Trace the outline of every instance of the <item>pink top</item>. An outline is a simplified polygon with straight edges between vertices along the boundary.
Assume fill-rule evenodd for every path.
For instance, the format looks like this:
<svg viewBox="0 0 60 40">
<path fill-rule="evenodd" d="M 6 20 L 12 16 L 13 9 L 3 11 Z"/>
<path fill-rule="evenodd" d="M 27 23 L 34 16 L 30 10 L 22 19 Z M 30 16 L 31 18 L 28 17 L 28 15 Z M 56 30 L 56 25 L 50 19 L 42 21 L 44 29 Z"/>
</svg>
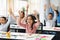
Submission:
<svg viewBox="0 0 60 40">
<path fill-rule="evenodd" d="M 22 23 L 19 23 L 19 25 L 25 28 L 26 28 L 26 33 L 36 33 L 36 31 L 39 25 L 39 22 L 38 22 L 34 24 L 33 25 L 33 29 L 31 31 L 31 25 L 26 24 Z"/>
</svg>

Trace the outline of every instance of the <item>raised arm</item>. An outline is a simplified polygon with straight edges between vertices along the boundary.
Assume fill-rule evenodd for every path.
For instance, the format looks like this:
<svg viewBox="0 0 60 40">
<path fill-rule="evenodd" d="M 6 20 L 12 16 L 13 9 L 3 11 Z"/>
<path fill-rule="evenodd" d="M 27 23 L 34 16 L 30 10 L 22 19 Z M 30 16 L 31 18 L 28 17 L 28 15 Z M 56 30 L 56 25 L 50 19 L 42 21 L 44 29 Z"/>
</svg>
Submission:
<svg viewBox="0 0 60 40">
<path fill-rule="evenodd" d="M 26 10 L 25 16 L 22 20 L 22 22 L 26 21 L 26 19 L 28 15 L 28 11 L 29 5 L 27 3 Z"/>
<path fill-rule="evenodd" d="M 37 11 L 33 11 L 35 12 L 34 15 L 36 17 L 37 23 L 35 23 L 36 28 L 38 25 L 39 27 L 40 21 L 37 15 L 38 12 Z"/>
<path fill-rule="evenodd" d="M 51 6 L 53 10 L 57 10 L 57 9 L 53 3 L 50 3 Z"/>
<path fill-rule="evenodd" d="M 25 22 L 28 15 L 28 7 L 26 7 L 26 15 L 22 20 L 19 18 L 18 17 L 17 24 L 19 25 L 25 28 L 26 28 L 26 23 L 25 25 L 24 20 Z"/>
<path fill-rule="evenodd" d="M 47 21 L 47 19 L 48 13 L 45 11 L 49 10 L 47 9 L 47 5 L 45 3 L 44 8 L 44 20 Z"/>
<path fill-rule="evenodd" d="M 26 23 L 25 25 L 23 21 L 22 23 L 20 18 L 17 18 L 17 25 L 21 26 L 25 28 L 26 28 Z"/>
<path fill-rule="evenodd" d="M 15 15 L 14 17 L 14 14 L 11 8 L 9 10 L 9 15 L 15 19 L 16 20 L 17 19 Z"/>
<path fill-rule="evenodd" d="M 48 13 L 47 15 L 46 11 L 44 11 L 44 20 L 47 21 Z"/>
<path fill-rule="evenodd" d="M 57 17 L 56 11 L 54 11 L 54 14 L 53 21 L 56 21 Z"/>
</svg>

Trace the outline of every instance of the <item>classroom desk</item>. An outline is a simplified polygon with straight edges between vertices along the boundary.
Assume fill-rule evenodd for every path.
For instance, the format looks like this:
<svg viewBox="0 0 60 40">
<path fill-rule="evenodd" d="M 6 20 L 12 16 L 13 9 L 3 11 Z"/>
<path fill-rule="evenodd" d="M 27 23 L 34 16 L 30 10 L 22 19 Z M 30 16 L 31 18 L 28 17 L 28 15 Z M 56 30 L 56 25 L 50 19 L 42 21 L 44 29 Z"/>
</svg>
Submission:
<svg viewBox="0 0 60 40">
<path fill-rule="evenodd" d="M 43 26 L 43 29 L 42 30 L 45 31 L 53 31 L 60 32 L 60 27 L 52 27 L 50 28 Z M 10 29 L 17 29 L 18 32 L 18 29 L 26 29 L 24 27 L 20 27 L 17 25 L 10 25 Z M 40 27 L 36 30 L 41 31 L 41 28 L 42 27 Z"/>
<path fill-rule="evenodd" d="M 13 38 L 13 35 L 12 37 L 10 33 L 10 37 L 7 36 L 7 32 L 4 32 L 0 31 L 0 40 L 23 40 L 21 39 Z"/>
<path fill-rule="evenodd" d="M 60 27 L 51 27 L 51 28 L 48 28 L 44 26 L 42 30 L 41 29 L 38 29 L 39 31 L 43 31 L 41 32 L 42 34 L 52 34 L 55 35 L 54 40 L 55 40 L 55 38 L 60 40 L 59 37 L 60 37 Z M 11 25 L 11 27 L 9 28 L 14 29 L 14 30 L 17 29 L 17 32 L 19 29 L 25 30 L 25 28 L 22 27 L 19 27 L 17 25 L 14 26 L 14 25 Z M 44 32 L 49 32 L 49 33 L 44 33 Z M 53 31 L 54 33 L 52 33 Z M 17 28 L 18 27 L 18 28 Z"/>
<path fill-rule="evenodd" d="M 60 27 L 51 27 L 51 28 L 43 27 L 43 34 L 44 32 L 49 32 L 49 33 L 47 33 L 47 34 L 55 34 L 55 37 L 53 38 L 53 40 L 57 40 L 57 39 L 60 40 Z M 45 34 L 46 34 L 46 33 Z"/>
<path fill-rule="evenodd" d="M 24 27 L 20 27 L 17 25 L 12 24 L 11 23 L 10 28 L 21 29 L 26 29 Z M 41 30 L 41 27 L 40 27 L 36 30 Z"/>
<path fill-rule="evenodd" d="M 24 31 L 25 32 L 25 28 L 24 27 L 19 27 L 18 25 L 14 25 L 14 24 L 12 24 L 10 25 L 10 31 L 14 32 L 14 31 L 18 32 L 19 30 L 21 31 L 22 30 L 22 33 Z M 41 27 L 38 27 L 37 31 L 40 31 L 41 30 Z M 13 31 L 12 30 L 13 30 Z"/>
<path fill-rule="evenodd" d="M 31 36 L 26 33 L 20 33 L 16 32 L 18 33 L 14 32 L 10 32 L 10 38 L 7 38 L 5 32 L 1 32 L 0 33 L 0 39 L 7 39 L 5 40 L 9 39 L 14 40 L 14 39 L 17 40 L 39 40 L 37 39 L 46 40 L 52 40 L 52 38 L 56 35 L 52 35 L 42 34 L 32 34 Z M 1 34 L 3 33 L 3 35 Z"/>
<path fill-rule="evenodd" d="M 54 31 L 60 32 L 60 27 L 53 27 L 49 28 L 47 27 L 43 27 L 43 30 Z"/>
</svg>

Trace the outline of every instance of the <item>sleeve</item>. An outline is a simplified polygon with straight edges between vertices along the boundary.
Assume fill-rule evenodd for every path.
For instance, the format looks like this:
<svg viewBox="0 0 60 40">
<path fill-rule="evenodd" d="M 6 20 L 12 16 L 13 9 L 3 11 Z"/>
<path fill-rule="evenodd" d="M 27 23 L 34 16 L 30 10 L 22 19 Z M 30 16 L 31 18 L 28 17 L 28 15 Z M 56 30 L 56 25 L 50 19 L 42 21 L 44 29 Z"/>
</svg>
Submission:
<svg viewBox="0 0 60 40">
<path fill-rule="evenodd" d="M 8 19 L 7 23 L 5 25 L 6 28 L 10 23 L 11 21 L 11 16 L 9 16 Z"/>
<path fill-rule="evenodd" d="M 33 29 L 29 32 L 34 33 L 35 33 L 37 29 L 40 24 L 39 21 L 37 24 L 36 22 L 33 26 Z"/>
<path fill-rule="evenodd" d="M 59 13 L 59 18 L 60 16 L 60 11 Z"/>
<path fill-rule="evenodd" d="M 37 27 L 40 25 L 40 22 L 38 22 L 33 25 Z"/>
<path fill-rule="evenodd" d="M 24 27 L 25 28 L 26 28 L 26 24 L 22 23 L 20 23 L 20 26 Z"/>
<path fill-rule="evenodd" d="M 8 20 L 6 24 L 4 24 L 3 28 L 0 29 L 3 31 L 7 31 L 7 29 L 11 21 L 10 19 L 11 17 L 9 15 Z"/>
<path fill-rule="evenodd" d="M 20 22 L 18 18 L 17 21 L 17 25 L 21 26 L 25 28 L 26 28 L 26 24 L 24 22 Z"/>
<path fill-rule="evenodd" d="M 31 30 L 31 33 L 35 33 L 37 29 L 36 25 L 35 27 L 34 25 L 33 30 Z"/>
<path fill-rule="evenodd" d="M 56 21 L 57 17 L 55 10 L 54 13 L 53 21 Z"/>
<path fill-rule="evenodd" d="M 46 22 L 47 19 L 47 15 L 48 15 L 45 11 L 44 14 L 44 19 Z"/>
</svg>

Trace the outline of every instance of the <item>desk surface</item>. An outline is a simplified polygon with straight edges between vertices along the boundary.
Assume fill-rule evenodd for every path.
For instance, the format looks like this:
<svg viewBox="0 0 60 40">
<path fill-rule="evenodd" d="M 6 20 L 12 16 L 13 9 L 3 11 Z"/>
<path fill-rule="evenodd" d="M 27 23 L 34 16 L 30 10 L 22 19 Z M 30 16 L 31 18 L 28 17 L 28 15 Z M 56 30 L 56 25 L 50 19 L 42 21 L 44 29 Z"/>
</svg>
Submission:
<svg viewBox="0 0 60 40">
<path fill-rule="evenodd" d="M 53 27 L 47 28 L 49 27 L 43 27 L 43 30 L 54 31 L 60 31 L 60 27 Z"/>
<path fill-rule="evenodd" d="M 11 28 L 14 29 L 26 29 L 24 27 L 20 27 L 17 25 L 11 24 L 10 26 L 10 30 Z M 39 26 L 37 30 L 41 30 L 41 26 L 40 28 Z"/>
<path fill-rule="evenodd" d="M 40 39 L 45 38 L 46 40 L 50 40 L 55 36 L 53 35 L 42 34 L 32 34 L 31 36 L 26 33 L 19 33 L 11 32 L 10 34 L 10 38 L 8 39 L 17 39 L 28 40 L 35 40 L 39 38 L 39 39 L 42 38 Z M 0 32 L 0 38 L 6 38 L 7 40 L 6 34 L 5 33 L 7 32 Z M 3 34 L 2 35 L 2 33 L 3 33 Z"/>
<path fill-rule="evenodd" d="M 60 31 L 60 27 L 49 27 L 49 28 L 44 26 L 43 29 L 43 30 L 54 31 Z M 10 28 L 15 29 L 26 29 L 22 27 L 20 27 L 17 25 L 10 25 Z M 36 30 L 41 30 L 41 27 L 38 29 Z"/>
</svg>

